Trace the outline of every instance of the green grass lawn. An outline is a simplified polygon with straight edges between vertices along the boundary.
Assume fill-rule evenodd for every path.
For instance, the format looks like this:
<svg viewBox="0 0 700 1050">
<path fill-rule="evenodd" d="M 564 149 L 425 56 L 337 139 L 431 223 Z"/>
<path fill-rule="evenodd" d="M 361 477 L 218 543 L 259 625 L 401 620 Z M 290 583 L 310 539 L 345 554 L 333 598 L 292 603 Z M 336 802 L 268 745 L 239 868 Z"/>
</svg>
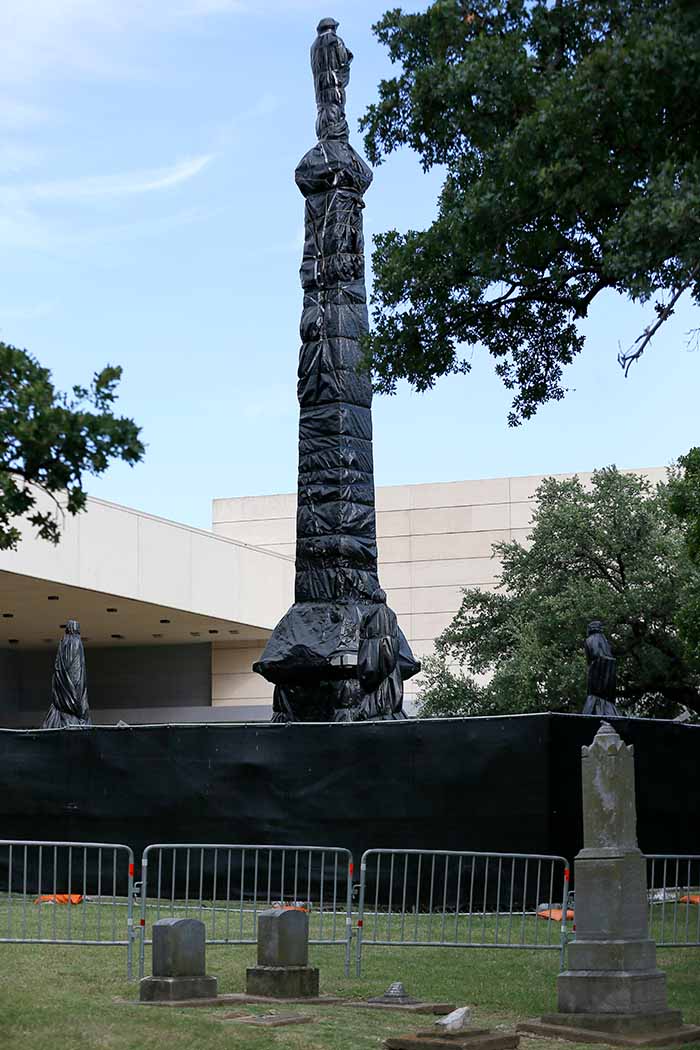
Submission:
<svg viewBox="0 0 700 1050">
<path fill-rule="evenodd" d="M 421 943 L 489 944 L 549 947 L 555 951 L 560 943 L 560 924 L 541 920 L 533 912 L 517 911 L 458 913 L 438 910 L 432 913 L 374 911 L 367 909 L 364 916 L 363 941 L 368 950 L 376 943 L 408 942 Z M 22 939 L 30 936 L 39 939 L 77 941 L 125 940 L 127 936 L 127 910 L 125 898 L 87 896 L 74 906 L 34 903 L 33 894 L 0 897 L 0 937 Z M 257 912 L 271 906 L 263 901 L 255 905 L 248 901 L 149 901 L 145 913 L 146 928 L 150 930 L 152 923 L 163 917 L 195 917 L 205 922 L 207 942 L 255 942 Z M 650 932 L 658 944 L 700 942 L 700 907 L 674 901 L 652 906 L 650 913 Z M 309 914 L 311 940 L 341 943 L 346 937 L 345 915 L 340 904 L 338 909 L 313 907 Z M 140 901 L 134 903 L 134 923 L 139 924 Z"/>
<path fill-rule="evenodd" d="M 216 1050 L 233 1047 L 324 1050 L 376 1050 L 387 1035 L 409 1032 L 430 1023 L 430 1018 L 343 1007 L 281 1007 L 285 1012 L 297 1011 L 314 1015 L 314 1024 L 265 1031 L 220 1022 L 221 1008 L 187 1010 L 137 1006 L 118 1002 L 119 998 L 135 999 L 138 987 L 125 979 L 125 949 L 50 945 L 0 944 L 0 1047 L 4 1050 L 138 1050 Z M 382 992 L 392 980 L 403 979 L 410 993 L 424 998 L 471 1005 L 478 1023 L 505 1025 L 554 1009 L 558 953 L 543 951 L 446 948 L 370 947 L 365 953 L 362 979 L 342 977 L 342 947 L 314 947 L 311 961 L 321 968 L 321 992 L 359 998 Z M 700 949 L 660 950 L 660 965 L 668 972 L 670 1004 L 683 1010 L 687 1021 L 700 1022 Z M 254 963 L 255 949 L 251 946 L 213 946 L 208 949 L 208 971 L 219 978 L 220 993 L 243 991 L 246 966 Z M 522 1041 L 527 1050 L 554 1047 L 558 1044 L 530 1038 Z M 240 1007 L 260 1014 L 268 1008 Z"/>
</svg>

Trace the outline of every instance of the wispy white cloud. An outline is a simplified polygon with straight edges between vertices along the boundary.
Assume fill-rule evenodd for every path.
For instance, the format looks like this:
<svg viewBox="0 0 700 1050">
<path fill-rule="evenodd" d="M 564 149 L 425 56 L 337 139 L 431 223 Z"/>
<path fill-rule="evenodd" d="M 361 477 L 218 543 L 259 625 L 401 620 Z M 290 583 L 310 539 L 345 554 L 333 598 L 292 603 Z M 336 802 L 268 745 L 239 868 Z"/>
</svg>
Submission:
<svg viewBox="0 0 700 1050">
<path fill-rule="evenodd" d="M 240 136 L 241 128 L 251 120 L 267 116 L 283 102 L 273 94 L 262 94 L 247 110 L 226 124 L 208 129 L 207 145 L 194 146 L 194 155 L 164 168 L 138 168 L 113 174 L 80 173 L 66 178 L 65 156 L 60 157 L 61 177 L 51 178 L 46 151 L 51 136 L 32 134 L 32 126 L 53 122 L 54 98 L 63 96 L 53 91 L 53 83 L 64 85 L 76 77 L 90 84 L 104 77 L 144 75 L 139 67 L 150 41 L 166 33 L 182 34 L 187 17 L 193 21 L 245 16 L 255 18 L 295 7 L 309 7 L 315 0 L 0 0 L 0 129 L 14 132 L 12 140 L 5 134 L 0 153 L 0 242 L 33 250 L 63 252 L 75 237 L 83 238 L 96 224 L 82 221 L 75 209 L 93 204 L 166 192 L 193 179 Z M 29 180 L 26 173 L 39 158 L 45 174 Z M 147 219 L 133 215 L 134 236 Z M 131 215 L 111 215 L 130 227 Z"/>
<path fill-rule="evenodd" d="M 0 186 L 0 244 L 36 251 L 63 251 L 75 245 L 94 243 L 128 235 L 133 237 L 155 233 L 189 222 L 202 213 L 194 209 L 148 220 L 143 218 L 131 223 L 97 228 L 93 224 L 81 228 L 70 222 L 60 208 L 56 211 L 53 206 L 70 205 L 78 206 L 98 200 L 127 198 L 136 195 L 168 190 L 197 176 L 213 158 L 210 154 L 184 160 L 166 168 L 150 169 L 110 175 L 90 176 L 25 185 L 15 184 Z"/>
<path fill-rule="evenodd" d="M 130 61 L 128 43 L 130 35 L 167 31 L 182 24 L 183 19 L 233 15 L 266 16 L 296 8 L 315 8 L 315 0 L 0 0 L 0 83 L 26 83 L 56 72 L 64 77 L 72 75 L 126 76 L 135 71 Z"/>
<path fill-rule="evenodd" d="M 64 76 L 75 72 L 98 73 L 114 72 L 125 63 L 113 41 L 132 23 L 139 21 L 148 6 L 152 6 L 148 0 L 135 0 L 119 4 L 111 0 L 30 0 L 4 0 L 0 6 L 0 83 L 25 84 L 55 71 Z"/>
<path fill-rule="evenodd" d="M 212 161 L 212 155 L 208 154 L 184 160 L 167 168 L 144 170 L 120 174 L 80 177 L 75 179 L 54 181 L 25 186 L 19 189 L 10 189 L 9 193 L 25 201 L 81 201 L 98 198 L 121 197 L 168 189 L 195 177 Z"/>
</svg>

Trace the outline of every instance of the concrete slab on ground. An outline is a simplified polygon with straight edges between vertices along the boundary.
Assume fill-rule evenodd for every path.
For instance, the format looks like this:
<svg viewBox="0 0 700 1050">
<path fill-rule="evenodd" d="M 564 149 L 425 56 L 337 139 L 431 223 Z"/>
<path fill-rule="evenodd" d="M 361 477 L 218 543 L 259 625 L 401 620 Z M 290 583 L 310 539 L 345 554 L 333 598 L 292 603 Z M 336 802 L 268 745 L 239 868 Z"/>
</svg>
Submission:
<svg viewBox="0 0 700 1050">
<path fill-rule="evenodd" d="M 524 1034 L 531 1034 L 546 1038 L 560 1039 L 578 1043 L 594 1043 L 612 1046 L 650 1048 L 679 1046 L 700 1041 L 700 1026 L 684 1025 L 633 1030 L 616 1030 L 612 1027 L 607 1031 L 600 1027 L 587 1027 L 585 1015 L 580 1015 L 580 1022 L 577 1027 L 572 1023 L 560 1024 L 547 1022 L 543 1019 L 524 1022 L 517 1024 L 517 1031 Z"/>
</svg>

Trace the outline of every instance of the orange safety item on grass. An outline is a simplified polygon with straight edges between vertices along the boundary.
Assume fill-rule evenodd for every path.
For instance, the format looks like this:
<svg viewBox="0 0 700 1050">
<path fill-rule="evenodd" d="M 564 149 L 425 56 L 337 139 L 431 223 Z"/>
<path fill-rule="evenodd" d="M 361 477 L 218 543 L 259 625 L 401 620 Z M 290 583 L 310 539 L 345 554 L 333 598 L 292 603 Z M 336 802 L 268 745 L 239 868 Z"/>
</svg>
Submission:
<svg viewBox="0 0 700 1050">
<path fill-rule="evenodd" d="M 541 918 L 559 922 L 562 922 L 562 909 L 552 908 L 554 909 L 544 909 L 537 912 L 537 916 Z M 571 909 L 567 909 L 566 916 L 567 921 L 573 921 L 575 912 Z"/>
<path fill-rule="evenodd" d="M 694 894 L 690 895 L 685 895 L 680 898 L 680 903 L 691 904 L 696 905 L 700 905 L 700 895 Z"/>
<path fill-rule="evenodd" d="M 34 901 L 35 904 L 52 902 L 63 905 L 75 905 L 80 904 L 83 900 L 82 894 L 52 894 L 39 896 Z"/>
</svg>

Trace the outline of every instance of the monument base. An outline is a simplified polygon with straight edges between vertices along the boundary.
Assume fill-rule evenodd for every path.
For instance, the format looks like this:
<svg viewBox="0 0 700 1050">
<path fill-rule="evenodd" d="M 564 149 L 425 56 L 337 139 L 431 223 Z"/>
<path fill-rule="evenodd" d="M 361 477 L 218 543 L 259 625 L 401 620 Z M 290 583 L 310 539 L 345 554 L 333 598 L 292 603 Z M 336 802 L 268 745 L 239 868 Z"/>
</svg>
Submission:
<svg viewBox="0 0 700 1050">
<path fill-rule="evenodd" d="M 139 998 L 141 1002 L 168 1002 L 181 1000 L 204 999 L 216 998 L 218 990 L 218 982 L 216 977 L 207 976 L 189 977 L 152 977 L 143 978 L 140 982 L 139 989 Z"/>
<path fill-rule="evenodd" d="M 593 970 L 569 970 L 559 975 L 557 982 L 559 1012 L 566 1015 L 616 1014 L 625 1015 L 663 1015 L 668 1009 L 665 972 L 657 970 L 642 972 L 597 969 Z"/>
<path fill-rule="evenodd" d="M 646 1014 L 636 1013 L 574 1013 L 557 1013 L 545 1015 L 540 1019 L 517 1024 L 517 1031 L 551 1038 L 557 1038 L 579 1043 L 600 1043 L 614 1046 L 647 1047 L 677 1046 L 700 1041 L 700 1026 L 683 1025 L 681 1011 L 667 1009 Z"/>
<path fill-rule="evenodd" d="M 319 998 L 319 968 L 307 966 L 274 967 L 270 966 L 255 966 L 246 969 L 246 993 L 250 996 L 261 996 L 273 998 Z"/>
</svg>

